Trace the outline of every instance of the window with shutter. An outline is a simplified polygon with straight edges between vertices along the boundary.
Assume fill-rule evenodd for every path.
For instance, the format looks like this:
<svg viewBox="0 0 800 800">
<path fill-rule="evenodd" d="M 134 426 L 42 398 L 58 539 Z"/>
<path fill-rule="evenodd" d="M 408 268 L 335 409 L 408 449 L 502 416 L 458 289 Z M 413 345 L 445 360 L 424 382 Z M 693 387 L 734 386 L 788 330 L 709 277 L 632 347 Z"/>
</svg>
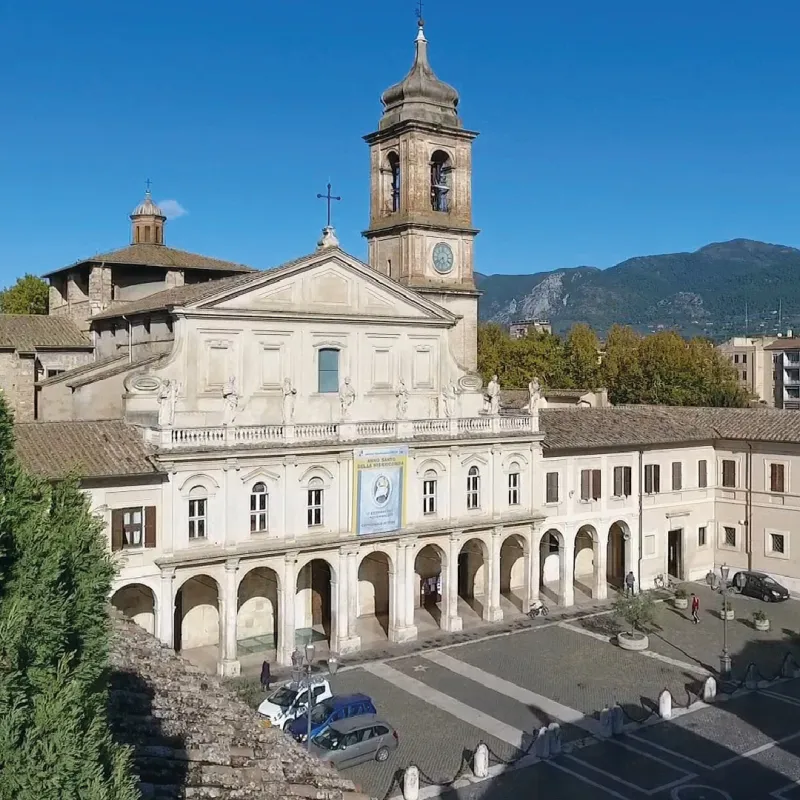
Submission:
<svg viewBox="0 0 800 800">
<path fill-rule="evenodd" d="M 772 463 L 770 466 L 770 492 L 783 493 L 785 490 L 785 468 L 783 463 Z"/>
<path fill-rule="evenodd" d="M 581 470 L 581 494 L 580 496 L 582 501 L 589 501 L 591 494 L 591 470 Z"/>
<path fill-rule="evenodd" d="M 698 488 L 707 488 L 707 460 L 698 460 Z"/>
<path fill-rule="evenodd" d="M 726 488 L 735 488 L 736 484 L 736 465 L 734 460 L 722 460 L 722 485 Z"/>
<path fill-rule="evenodd" d="M 591 494 L 593 500 L 599 500 L 601 497 L 601 470 L 597 469 L 592 470 L 591 479 L 592 477 L 592 496 Z"/>
<path fill-rule="evenodd" d="M 122 509 L 116 509 L 111 511 L 111 545 L 112 551 L 117 551 L 122 549 L 124 536 L 123 531 L 124 522 Z"/>
<path fill-rule="evenodd" d="M 623 496 L 628 497 L 632 496 L 632 471 L 631 467 L 623 467 Z"/>
<path fill-rule="evenodd" d="M 645 465 L 645 493 L 650 494 L 660 493 L 660 465 L 654 464 Z"/>
<path fill-rule="evenodd" d="M 152 506 L 149 506 L 144 508 L 145 514 L 145 529 L 144 542 L 146 548 L 156 548 L 156 507 Z"/>
<path fill-rule="evenodd" d="M 546 474 L 546 503 L 559 503 L 559 497 L 558 472 L 550 472 Z"/>
<path fill-rule="evenodd" d="M 682 464 L 679 462 L 672 462 L 672 491 L 678 491 L 682 489 Z"/>
</svg>

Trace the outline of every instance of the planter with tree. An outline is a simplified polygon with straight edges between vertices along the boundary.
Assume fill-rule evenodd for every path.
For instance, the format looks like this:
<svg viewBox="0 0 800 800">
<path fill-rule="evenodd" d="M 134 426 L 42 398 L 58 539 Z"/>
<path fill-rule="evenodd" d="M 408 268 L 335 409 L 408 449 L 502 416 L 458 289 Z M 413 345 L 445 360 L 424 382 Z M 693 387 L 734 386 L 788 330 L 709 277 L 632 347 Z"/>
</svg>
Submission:
<svg viewBox="0 0 800 800">
<path fill-rule="evenodd" d="M 754 611 L 752 616 L 755 629 L 759 631 L 765 632 L 770 630 L 770 621 L 763 609 Z"/>
<path fill-rule="evenodd" d="M 649 645 L 649 639 L 646 632 L 654 627 L 657 607 L 651 592 L 647 591 L 638 595 L 618 598 L 613 607 L 614 614 L 619 619 L 627 623 L 628 630 L 617 634 L 617 643 L 622 649 L 631 650 L 646 650 Z"/>
<path fill-rule="evenodd" d="M 674 607 L 678 609 L 688 609 L 688 593 L 684 588 L 680 587 L 675 591 L 674 598 Z"/>
</svg>

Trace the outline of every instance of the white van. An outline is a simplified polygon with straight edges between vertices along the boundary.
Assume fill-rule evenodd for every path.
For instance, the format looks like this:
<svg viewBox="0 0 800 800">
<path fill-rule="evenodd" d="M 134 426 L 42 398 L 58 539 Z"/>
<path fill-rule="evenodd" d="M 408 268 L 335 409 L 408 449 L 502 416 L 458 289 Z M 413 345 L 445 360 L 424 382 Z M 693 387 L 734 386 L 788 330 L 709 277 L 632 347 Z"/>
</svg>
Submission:
<svg viewBox="0 0 800 800">
<path fill-rule="evenodd" d="M 296 718 L 305 712 L 307 704 L 307 691 L 295 682 L 291 682 L 276 690 L 259 705 L 258 712 L 267 727 L 275 726 L 284 729 Z M 311 690 L 312 700 L 311 707 L 333 696 L 328 679 L 321 679 L 312 683 Z"/>
</svg>

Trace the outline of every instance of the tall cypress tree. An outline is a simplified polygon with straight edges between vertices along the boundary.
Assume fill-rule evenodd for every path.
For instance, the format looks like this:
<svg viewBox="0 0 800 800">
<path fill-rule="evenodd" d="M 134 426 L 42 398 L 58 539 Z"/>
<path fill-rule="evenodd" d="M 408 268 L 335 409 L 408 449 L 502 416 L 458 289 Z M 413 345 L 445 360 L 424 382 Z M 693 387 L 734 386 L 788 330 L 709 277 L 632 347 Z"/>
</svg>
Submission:
<svg viewBox="0 0 800 800">
<path fill-rule="evenodd" d="M 13 452 L 13 419 L 0 395 L 0 800 L 46 800 L 135 800 L 139 795 L 135 779 L 131 777 L 129 752 L 115 743 L 110 733 L 107 719 L 109 623 L 106 608 L 114 567 L 103 542 L 101 525 L 91 516 L 87 500 L 74 480 L 52 485 L 25 472 Z"/>
</svg>

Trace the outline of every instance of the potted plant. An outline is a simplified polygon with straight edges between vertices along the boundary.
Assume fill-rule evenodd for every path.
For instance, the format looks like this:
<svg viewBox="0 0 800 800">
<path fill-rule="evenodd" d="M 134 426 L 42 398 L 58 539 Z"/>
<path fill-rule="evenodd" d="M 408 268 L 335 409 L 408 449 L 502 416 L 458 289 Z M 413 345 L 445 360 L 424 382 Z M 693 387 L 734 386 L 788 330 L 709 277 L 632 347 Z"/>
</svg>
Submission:
<svg viewBox="0 0 800 800">
<path fill-rule="evenodd" d="M 619 597 L 614 604 L 613 609 L 615 616 L 627 624 L 628 630 L 617 634 L 617 643 L 622 649 L 631 650 L 646 650 L 650 644 L 646 631 L 654 625 L 657 608 L 651 592 L 646 591 L 634 596 Z"/>
<path fill-rule="evenodd" d="M 765 612 L 761 609 L 754 611 L 752 616 L 755 629 L 759 631 L 763 631 L 765 632 L 770 630 L 770 621 Z"/>
<path fill-rule="evenodd" d="M 679 587 L 674 594 L 674 604 L 675 608 L 680 609 L 688 609 L 688 593 L 683 587 Z"/>
<path fill-rule="evenodd" d="M 735 619 L 734 609 L 730 602 L 726 600 L 723 604 L 721 612 L 721 619 L 731 621 Z"/>
</svg>

